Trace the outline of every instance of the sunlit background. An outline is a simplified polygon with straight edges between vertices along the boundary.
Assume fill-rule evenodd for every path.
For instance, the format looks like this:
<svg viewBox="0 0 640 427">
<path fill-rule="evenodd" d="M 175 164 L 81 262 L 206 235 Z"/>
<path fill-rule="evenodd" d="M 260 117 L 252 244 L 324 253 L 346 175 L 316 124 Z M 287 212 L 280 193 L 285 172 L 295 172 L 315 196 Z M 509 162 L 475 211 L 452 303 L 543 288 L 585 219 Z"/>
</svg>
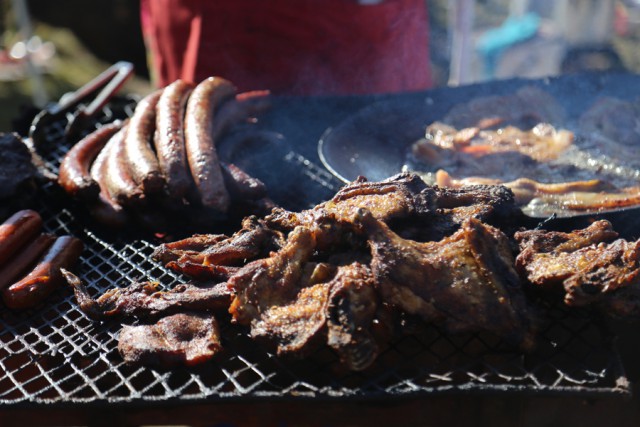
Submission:
<svg viewBox="0 0 640 427">
<path fill-rule="evenodd" d="M 640 37 L 640 0 L 427 0 L 430 13 L 431 59 L 435 86 L 469 84 L 494 79 L 517 77 L 539 77 L 593 70 L 622 70 L 640 73 L 640 50 L 636 47 Z M 106 0 L 88 3 L 82 0 L 0 0 L 0 131 L 12 130 L 12 122 L 30 108 L 40 108 L 59 99 L 62 94 L 77 89 L 116 61 L 124 60 L 134 63 L 136 75 L 123 90 L 141 94 L 148 92 L 151 87 L 144 46 L 140 30 L 138 2 L 133 0 Z"/>
</svg>

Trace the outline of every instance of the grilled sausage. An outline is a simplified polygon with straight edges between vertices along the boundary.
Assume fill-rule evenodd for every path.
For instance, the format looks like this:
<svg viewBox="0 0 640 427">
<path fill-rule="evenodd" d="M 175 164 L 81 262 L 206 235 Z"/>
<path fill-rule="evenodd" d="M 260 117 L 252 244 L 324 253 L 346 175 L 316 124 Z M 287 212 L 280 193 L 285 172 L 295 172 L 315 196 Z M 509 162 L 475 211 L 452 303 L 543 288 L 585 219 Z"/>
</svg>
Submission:
<svg viewBox="0 0 640 427">
<path fill-rule="evenodd" d="M 53 244 L 47 251 L 32 270 L 22 279 L 2 291 L 3 300 L 6 306 L 12 309 L 23 309 L 33 307 L 41 302 L 59 287 L 64 280 L 60 268 L 67 269 L 74 265 L 82 253 L 83 247 L 82 241 L 72 236 L 62 236 L 57 238 Z"/>
<path fill-rule="evenodd" d="M 266 187 L 262 181 L 253 177 L 233 164 L 221 163 L 225 185 L 230 195 L 233 200 L 256 200 L 265 196 L 267 192 Z"/>
<path fill-rule="evenodd" d="M 212 139 L 217 143 L 221 137 L 233 127 L 242 123 L 249 121 L 256 115 L 265 111 L 270 107 L 271 103 L 269 96 L 270 92 L 266 90 L 250 91 L 237 94 L 234 99 L 229 100 L 222 105 L 216 115 L 212 128 Z"/>
<path fill-rule="evenodd" d="M 117 140 L 112 138 L 105 146 L 101 152 L 97 156 L 90 169 L 91 177 L 100 185 L 100 192 L 97 198 L 93 200 L 89 206 L 91 216 L 99 222 L 112 228 L 123 228 L 129 221 L 128 216 L 122 206 L 112 199 L 106 184 L 106 173 L 107 160 L 110 156 L 110 152 L 114 144 Z"/>
<path fill-rule="evenodd" d="M 21 278 L 35 263 L 41 256 L 52 244 L 55 240 L 55 236 L 48 234 L 41 234 L 28 244 L 16 255 L 7 263 L 0 268 L 0 290 L 5 288 Z"/>
<path fill-rule="evenodd" d="M 95 199 L 98 195 L 99 191 L 99 185 L 90 177 L 90 167 L 92 163 L 111 137 L 122 127 L 122 121 L 116 121 L 101 127 L 88 135 L 74 145 L 67 153 L 60 164 L 59 171 L 58 181 L 61 186 L 69 195 L 87 200 Z"/>
<path fill-rule="evenodd" d="M 184 124 L 184 113 L 187 100 L 193 88 L 191 84 L 181 80 L 177 80 L 164 89 L 158 101 L 156 112 L 156 128 L 154 142 L 160 169 L 165 177 L 167 192 L 171 198 L 178 199 L 185 197 L 192 187 L 192 180 L 189 174 L 185 150 Z"/>
<path fill-rule="evenodd" d="M 112 199 L 122 206 L 139 205 L 145 201 L 145 195 L 141 187 L 136 184 L 130 173 L 129 166 L 124 155 L 124 136 L 127 128 L 126 124 L 123 128 L 112 137 L 114 141 L 108 153 L 105 168 L 105 184 Z"/>
<path fill-rule="evenodd" d="M 4 265 L 8 260 L 39 233 L 42 227 L 42 219 L 36 211 L 26 209 L 17 212 L 7 219 L 0 227 L 0 266 Z"/>
<path fill-rule="evenodd" d="M 230 197 L 225 187 L 221 169 L 216 151 L 215 142 L 212 136 L 212 125 L 216 114 L 222 104 L 236 95 L 236 89 L 232 83 L 219 77 L 211 77 L 198 84 L 191 95 L 187 104 L 185 119 L 185 142 L 189 167 L 198 191 L 198 195 L 202 205 L 219 212 L 227 212 L 230 204 Z"/>
<path fill-rule="evenodd" d="M 152 147 L 156 123 L 156 107 L 162 91 L 158 90 L 146 96 L 138 103 L 130 120 L 124 139 L 124 154 L 129 167 L 132 179 L 141 187 L 146 194 L 157 194 L 164 188 L 164 179 L 160 169 L 157 157 Z"/>
</svg>

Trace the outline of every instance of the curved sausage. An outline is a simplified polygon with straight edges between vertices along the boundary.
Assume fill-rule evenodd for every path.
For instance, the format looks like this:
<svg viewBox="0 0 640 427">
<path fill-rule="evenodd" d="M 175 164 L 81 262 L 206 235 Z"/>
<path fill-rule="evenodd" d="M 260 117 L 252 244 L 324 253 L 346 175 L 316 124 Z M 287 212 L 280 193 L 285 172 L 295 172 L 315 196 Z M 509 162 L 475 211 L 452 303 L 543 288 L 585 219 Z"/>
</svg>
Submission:
<svg viewBox="0 0 640 427">
<path fill-rule="evenodd" d="M 99 185 L 90 177 L 90 167 L 92 163 L 111 137 L 122 127 L 122 121 L 116 121 L 99 128 L 82 139 L 71 148 L 64 157 L 60 165 L 59 170 L 58 182 L 68 195 L 88 200 L 96 198 L 99 192 Z"/>
<path fill-rule="evenodd" d="M 74 265 L 80 256 L 84 246 L 81 240 L 72 236 L 62 236 L 57 239 L 27 276 L 2 291 L 3 300 L 6 306 L 12 309 L 21 309 L 33 307 L 41 302 L 63 283 L 63 278 L 60 268 L 67 269 Z"/>
<path fill-rule="evenodd" d="M 145 195 L 141 187 L 137 185 L 130 174 L 129 167 L 124 155 L 124 136 L 127 128 L 126 124 L 123 128 L 112 137 L 113 145 L 111 146 L 106 159 L 105 172 L 105 184 L 112 199 L 122 206 L 135 205 L 140 205 L 145 199 Z"/>
<path fill-rule="evenodd" d="M 233 200 L 256 200 L 267 195 L 266 185 L 258 179 L 253 177 L 232 163 L 227 164 L 221 162 L 224 181 L 230 195 Z"/>
<path fill-rule="evenodd" d="M 230 204 L 230 198 L 225 186 L 212 133 L 212 124 L 219 109 L 222 104 L 236 95 L 236 89 L 232 83 L 219 77 L 211 77 L 198 84 L 191 95 L 187 104 L 185 119 L 185 142 L 189 167 L 198 191 L 200 202 L 204 206 L 220 212 L 227 212 Z"/>
<path fill-rule="evenodd" d="M 167 192 L 173 199 L 181 199 L 186 196 L 192 186 L 192 180 L 189 174 L 185 150 L 184 124 L 184 113 L 186 104 L 193 87 L 190 83 L 181 80 L 177 80 L 164 89 L 158 101 L 156 112 L 156 129 L 154 141 L 159 165 L 166 181 Z"/>
<path fill-rule="evenodd" d="M 52 244 L 56 238 L 52 235 L 48 234 L 41 234 L 28 244 L 15 256 L 7 263 L 0 268 L 0 290 L 5 288 L 19 279 L 26 273 Z"/>
<path fill-rule="evenodd" d="M 89 210 L 92 217 L 102 224 L 114 228 L 122 228 L 129 222 L 129 218 L 123 207 L 112 199 L 106 184 L 106 173 L 107 160 L 110 156 L 110 152 L 116 140 L 112 138 L 97 156 L 90 169 L 90 176 L 99 184 L 100 192 L 97 198 L 93 200 L 89 206 Z"/>
<path fill-rule="evenodd" d="M 216 115 L 212 128 L 212 139 L 217 143 L 222 136 L 232 128 L 241 123 L 249 121 L 256 115 L 265 111 L 271 106 L 270 93 L 268 90 L 256 90 L 237 94 L 234 99 L 229 100 L 222 105 Z"/>
<path fill-rule="evenodd" d="M 39 233 L 42 227 L 43 221 L 39 214 L 35 211 L 27 209 L 19 211 L 14 214 L 5 221 L 0 227 L 0 266 L 4 265 L 8 260 Z"/>
<path fill-rule="evenodd" d="M 163 90 L 157 90 L 143 98 L 136 107 L 130 119 L 124 139 L 124 154 L 129 167 L 132 179 L 141 186 L 146 194 L 157 194 L 164 188 L 164 179 L 162 175 L 156 154 L 152 147 L 156 123 L 156 107 Z"/>
</svg>

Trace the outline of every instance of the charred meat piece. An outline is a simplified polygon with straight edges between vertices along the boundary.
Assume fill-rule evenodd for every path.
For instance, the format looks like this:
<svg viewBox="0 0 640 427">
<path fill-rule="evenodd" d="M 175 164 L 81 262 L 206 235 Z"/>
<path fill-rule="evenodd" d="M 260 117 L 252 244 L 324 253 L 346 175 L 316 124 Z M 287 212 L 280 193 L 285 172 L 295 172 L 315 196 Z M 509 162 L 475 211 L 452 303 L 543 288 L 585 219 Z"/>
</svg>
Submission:
<svg viewBox="0 0 640 427">
<path fill-rule="evenodd" d="M 297 293 L 299 280 L 303 277 L 303 266 L 311 257 L 315 249 L 315 241 L 312 232 L 302 227 L 297 227 L 289 236 L 283 248 L 269 257 L 250 262 L 229 279 L 228 285 L 236 293 L 229 310 L 235 321 L 241 324 L 248 324 L 259 317 L 273 306 L 282 305 L 293 299 Z"/>
<path fill-rule="evenodd" d="M 155 324 L 134 326 L 124 325 L 119 335 L 118 349 L 125 362 L 134 365 L 156 366 L 166 368 L 183 365 L 192 366 L 206 362 L 222 350 L 219 329 L 216 319 L 211 315 L 199 313 L 179 313 L 159 319 Z"/>
<path fill-rule="evenodd" d="M 2 156 L 0 156 L 0 221 L 4 220 L 14 212 L 18 210 L 26 208 L 30 206 L 37 189 L 37 181 L 42 178 L 42 175 L 34 163 L 32 154 L 27 146 L 17 133 L 0 133 L 0 152 L 2 152 Z"/>
<path fill-rule="evenodd" d="M 306 264 L 302 278 L 296 284 L 296 290 L 292 292 L 286 289 L 281 300 L 263 310 L 258 317 L 251 322 L 251 335 L 254 339 L 275 344 L 279 355 L 290 355 L 303 356 L 323 342 L 326 331 L 326 310 L 330 289 L 330 284 L 325 282 L 315 284 L 311 281 L 314 274 L 314 264 Z M 261 291 L 273 296 L 273 292 L 263 288 Z"/>
<path fill-rule="evenodd" d="M 153 258 L 163 263 L 168 267 L 200 280 L 207 279 L 222 279 L 227 272 L 233 272 L 233 269 L 223 268 L 241 265 L 260 256 L 265 257 L 272 250 L 279 249 L 285 240 L 283 234 L 277 231 L 267 228 L 263 222 L 252 216 L 244 219 L 242 223 L 242 229 L 230 237 L 223 235 L 197 235 L 180 241 L 163 244 L 157 247 L 152 255 Z"/>
<path fill-rule="evenodd" d="M 359 211 L 356 219 L 367 233 L 372 253 L 371 267 L 383 300 L 410 314 L 417 315 L 426 321 L 442 325 L 451 333 L 488 331 L 515 345 L 527 349 L 533 347 L 533 334 L 529 310 L 519 278 L 513 266 L 513 259 L 506 236 L 497 229 L 486 225 L 475 219 L 467 219 L 455 234 L 440 241 L 422 243 L 402 238 L 388 228 L 386 224 L 376 219 L 364 209 Z"/>
<path fill-rule="evenodd" d="M 512 192 L 505 187 L 482 185 L 454 189 L 429 186 L 415 174 L 402 173 L 380 182 L 368 182 L 365 178 L 360 178 L 344 187 L 330 200 L 320 204 L 312 209 L 300 212 L 291 212 L 276 208 L 272 214 L 265 218 L 267 225 L 272 228 L 291 231 L 295 226 L 311 226 L 330 216 L 339 222 L 350 224 L 355 213 L 362 208 L 369 210 L 374 217 L 392 226 L 394 230 L 405 237 L 423 241 L 428 240 L 439 240 L 457 229 L 466 218 L 474 218 L 491 223 L 504 223 L 506 219 L 515 220 L 523 214 L 516 208 Z"/>
<path fill-rule="evenodd" d="M 343 364 L 350 369 L 358 371 L 366 369 L 373 363 L 379 354 L 381 345 L 380 340 L 374 330 L 374 321 L 378 320 L 376 316 L 379 308 L 379 297 L 375 287 L 374 279 L 370 269 L 367 265 L 357 262 L 347 265 L 338 267 L 338 271 L 329 284 L 330 288 L 329 300 L 326 307 L 327 329 L 327 345 L 335 350 Z M 391 324 L 385 326 L 391 329 Z"/>
<path fill-rule="evenodd" d="M 135 282 L 124 288 L 115 288 L 107 291 L 96 299 L 93 299 L 86 288 L 78 277 L 63 268 L 62 272 L 68 284 L 73 288 L 76 299 L 80 308 L 88 317 L 97 320 L 112 316 L 125 317 L 137 316 L 146 317 L 153 317 L 178 311 L 193 310 L 209 311 L 224 310 L 228 307 L 232 296 L 225 283 L 201 285 L 180 284 L 167 291 L 160 290 L 158 283 L 148 282 Z"/>
<path fill-rule="evenodd" d="M 520 253 L 516 259 L 516 265 L 521 275 L 537 288 L 548 291 L 564 293 L 564 302 L 569 306 L 592 306 L 606 314 L 615 317 L 640 317 L 640 240 L 634 242 L 618 239 L 609 222 L 601 219 L 585 229 L 568 233 L 533 230 L 516 233 L 515 237 L 520 246 Z"/>
</svg>

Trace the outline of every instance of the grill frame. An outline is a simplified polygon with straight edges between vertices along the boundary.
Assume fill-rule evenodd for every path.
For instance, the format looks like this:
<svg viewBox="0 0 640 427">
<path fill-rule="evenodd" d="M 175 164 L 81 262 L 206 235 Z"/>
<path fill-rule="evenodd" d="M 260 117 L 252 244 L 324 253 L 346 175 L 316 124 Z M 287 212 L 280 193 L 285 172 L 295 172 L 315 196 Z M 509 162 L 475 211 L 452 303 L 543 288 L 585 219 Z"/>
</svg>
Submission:
<svg viewBox="0 0 640 427">
<path fill-rule="evenodd" d="M 380 399 L 400 399 L 443 394 L 488 394 L 569 395 L 585 397 L 629 396 L 630 388 L 607 322 L 586 311 L 567 311 L 559 307 L 550 307 L 551 321 L 545 324 L 541 349 L 530 355 L 512 353 L 492 337 L 475 334 L 452 337 L 431 326 L 414 335 L 396 340 L 381 354 L 373 368 L 365 373 L 343 372 L 334 354 L 325 348 L 303 360 L 284 360 L 249 339 L 245 329 L 221 320 L 225 352 L 205 366 L 192 369 L 181 368 L 169 371 L 125 366 L 117 353 L 116 346 L 119 322 L 94 323 L 75 306 L 70 289 L 59 289 L 42 307 L 17 313 L 1 308 L 0 313 L 0 407 L 29 407 L 33 405 L 171 403 L 324 400 L 374 401 Z M 45 230 L 57 234 L 74 234 L 85 242 L 86 248 L 75 271 L 86 283 L 91 293 L 96 294 L 115 286 L 126 286 L 131 279 L 153 280 L 168 288 L 184 279 L 148 258 L 157 242 L 153 237 L 114 235 L 92 224 L 81 207 L 70 203 L 54 184 L 46 184 L 40 190 L 37 208 L 45 221 Z M 275 201 L 292 210 L 304 209 L 330 197 L 343 184 L 320 166 L 315 156 L 315 142 L 337 114 L 343 115 L 371 101 L 368 97 L 319 99 L 312 105 L 302 99 L 280 99 L 261 125 L 282 132 L 296 149 L 285 152 L 281 162 L 297 173 L 285 191 L 278 192 L 277 175 L 269 186 Z M 44 157 L 48 168 L 57 172 L 58 162 L 68 148 L 62 134 L 64 123 L 54 123 L 48 132 L 51 148 Z M 327 104 L 341 107 L 324 116 L 317 116 L 317 110 Z M 302 132 L 298 120 L 306 121 L 305 139 L 299 139 Z M 100 119 L 107 122 L 115 113 L 108 112 Z M 130 114 L 131 109 L 126 108 L 115 114 Z"/>
</svg>

